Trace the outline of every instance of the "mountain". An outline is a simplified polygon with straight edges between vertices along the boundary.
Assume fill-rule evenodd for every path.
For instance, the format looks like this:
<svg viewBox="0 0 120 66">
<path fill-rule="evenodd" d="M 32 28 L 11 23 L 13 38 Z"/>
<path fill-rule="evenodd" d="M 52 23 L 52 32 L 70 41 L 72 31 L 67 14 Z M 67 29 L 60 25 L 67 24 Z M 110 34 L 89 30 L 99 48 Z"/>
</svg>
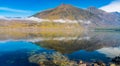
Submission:
<svg viewBox="0 0 120 66">
<path fill-rule="evenodd" d="M 111 13 L 119 17 L 120 19 L 120 12 L 113 12 Z"/>
<path fill-rule="evenodd" d="M 83 9 L 75 7 L 71 5 L 65 4 L 63 4 L 55 8 L 41 12 L 38 13 L 32 16 L 34 17 L 42 19 L 57 20 L 59 19 L 66 20 L 66 19 L 70 21 L 71 20 L 77 21 L 77 23 L 82 24 L 84 23 L 85 25 L 86 23 L 89 24 L 90 27 L 115 27 L 120 26 L 119 23 L 120 25 L 120 19 L 117 15 L 110 13 L 104 11 L 96 8 L 94 7 L 90 7 L 86 9 Z"/>
<path fill-rule="evenodd" d="M 95 16 L 93 14 L 85 10 L 78 8 L 75 7 L 71 5 L 69 5 L 63 4 L 53 9 L 48 10 L 38 13 L 32 16 L 44 19 L 72 19 L 70 20 L 78 19 L 76 20 L 83 19 L 81 20 L 85 19 L 89 19 L 91 16 Z"/>
<path fill-rule="evenodd" d="M 71 21 L 74 22 L 75 21 L 80 24 L 90 24 L 92 20 L 93 24 L 91 24 L 95 26 L 96 24 L 97 26 L 101 23 L 99 23 L 100 20 L 97 16 L 86 10 L 79 8 L 75 7 L 71 5 L 65 4 L 63 4 L 53 9 L 48 10 L 38 13 L 32 16 L 35 17 L 42 19 L 57 20 L 63 19 L 62 20 L 62 21 L 66 21 L 67 22 Z M 95 18 L 96 22 L 94 20 Z M 97 21 L 98 23 L 96 23 Z"/>
<path fill-rule="evenodd" d="M 90 7 L 86 9 L 88 10 L 88 11 L 94 14 L 100 18 L 101 19 L 101 23 L 103 23 L 105 25 L 118 26 L 119 26 L 120 22 L 120 20 L 119 22 L 120 18 L 115 14 L 109 13 L 104 11 L 100 9 L 98 9 L 95 7 Z"/>
</svg>

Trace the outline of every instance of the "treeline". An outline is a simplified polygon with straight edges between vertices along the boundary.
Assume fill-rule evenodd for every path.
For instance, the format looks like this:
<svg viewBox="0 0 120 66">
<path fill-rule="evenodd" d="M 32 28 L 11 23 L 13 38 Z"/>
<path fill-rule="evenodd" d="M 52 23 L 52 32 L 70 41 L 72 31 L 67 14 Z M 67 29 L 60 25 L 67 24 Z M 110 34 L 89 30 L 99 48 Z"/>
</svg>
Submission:
<svg viewBox="0 0 120 66">
<path fill-rule="evenodd" d="M 120 31 L 120 28 L 95 28 L 95 31 Z"/>
</svg>

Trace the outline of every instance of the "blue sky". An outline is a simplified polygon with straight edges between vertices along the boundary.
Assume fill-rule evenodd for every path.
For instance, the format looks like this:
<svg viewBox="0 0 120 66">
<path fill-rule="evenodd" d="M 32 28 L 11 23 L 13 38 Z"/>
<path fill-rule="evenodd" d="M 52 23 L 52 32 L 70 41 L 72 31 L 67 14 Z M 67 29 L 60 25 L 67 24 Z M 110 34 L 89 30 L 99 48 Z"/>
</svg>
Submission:
<svg viewBox="0 0 120 66">
<path fill-rule="evenodd" d="M 96 7 L 107 11 L 108 9 L 108 12 L 111 12 L 114 10 L 116 11 L 120 11 L 119 10 L 111 9 L 112 11 L 110 11 L 110 9 L 112 6 L 115 6 L 116 8 L 117 9 L 120 7 L 120 0 L 0 0 L 0 16 L 16 17 L 18 16 L 19 17 L 24 17 L 29 16 L 38 12 L 48 9 L 56 7 L 63 3 L 66 4 L 71 4 L 77 7 L 82 8 L 86 8 L 90 6 L 94 6 Z M 117 4 L 117 5 L 114 4 L 118 3 Z"/>
</svg>

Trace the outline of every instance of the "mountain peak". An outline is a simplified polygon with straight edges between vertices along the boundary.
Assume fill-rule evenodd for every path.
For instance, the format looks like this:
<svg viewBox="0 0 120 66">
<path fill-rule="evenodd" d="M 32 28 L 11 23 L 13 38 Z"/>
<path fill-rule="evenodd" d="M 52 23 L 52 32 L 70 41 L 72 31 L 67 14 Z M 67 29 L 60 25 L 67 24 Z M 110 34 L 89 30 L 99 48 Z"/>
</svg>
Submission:
<svg viewBox="0 0 120 66">
<path fill-rule="evenodd" d="M 88 7 L 87 10 L 91 12 L 91 11 L 95 11 L 99 9 L 93 6 L 90 7 Z"/>
<path fill-rule="evenodd" d="M 116 12 L 118 11 L 114 12 L 111 13 L 113 13 L 120 14 L 120 12 Z"/>
<path fill-rule="evenodd" d="M 62 4 L 56 8 L 69 8 L 73 7 L 73 6 L 69 4 L 63 4 L 65 3 Z"/>
<path fill-rule="evenodd" d="M 88 11 L 92 13 L 96 14 L 100 13 L 98 14 L 108 13 L 104 11 L 93 6 L 89 7 L 88 6 L 87 11 Z"/>
<path fill-rule="evenodd" d="M 69 6 L 71 4 L 65 4 L 63 3 L 59 6 Z"/>
</svg>

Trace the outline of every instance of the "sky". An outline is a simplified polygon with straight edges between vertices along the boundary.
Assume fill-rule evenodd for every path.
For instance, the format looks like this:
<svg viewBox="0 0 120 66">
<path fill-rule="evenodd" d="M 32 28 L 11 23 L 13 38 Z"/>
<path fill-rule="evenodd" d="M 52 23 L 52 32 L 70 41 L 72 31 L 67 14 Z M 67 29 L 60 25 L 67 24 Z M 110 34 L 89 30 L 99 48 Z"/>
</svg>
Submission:
<svg viewBox="0 0 120 66">
<path fill-rule="evenodd" d="M 59 5 L 64 3 L 65 4 L 71 4 L 71 5 L 81 8 L 85 8 L 83 9 L 90 7 L 90 6 L 94 6 L 100 9 L 104 10 L 108 12 L 112 12 L 116 11 L 120 12 L 120 0 L 0 0 L 0 16 L 13 17 L 25 17 L 30 16 L 38 12 L 39 12 L 49 9 L 54 8 L 58 6 L 59 6 Z"/>
</svg>

